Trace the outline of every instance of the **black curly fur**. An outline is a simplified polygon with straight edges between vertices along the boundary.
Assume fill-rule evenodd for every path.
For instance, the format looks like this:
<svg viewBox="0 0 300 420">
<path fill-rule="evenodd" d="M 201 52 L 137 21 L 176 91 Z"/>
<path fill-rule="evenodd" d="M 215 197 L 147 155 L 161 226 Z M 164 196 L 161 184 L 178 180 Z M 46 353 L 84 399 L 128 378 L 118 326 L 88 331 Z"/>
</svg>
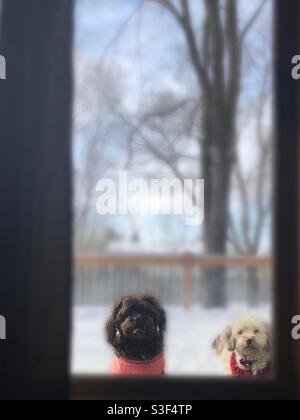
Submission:
<svg viewBox="0 0 300 420">
<path fill-rule="evenodd" d="M 108 343 L 113 346 L 115 354 L 119 357 L 134 361 L 150 361 L 164 352 L 164 339 L 166 328 L 166 314 L 157 299 L 152 296 L 125 296 L 115 302 L 111 315 L 106 325 L 106 331 Z"/>
</svg>

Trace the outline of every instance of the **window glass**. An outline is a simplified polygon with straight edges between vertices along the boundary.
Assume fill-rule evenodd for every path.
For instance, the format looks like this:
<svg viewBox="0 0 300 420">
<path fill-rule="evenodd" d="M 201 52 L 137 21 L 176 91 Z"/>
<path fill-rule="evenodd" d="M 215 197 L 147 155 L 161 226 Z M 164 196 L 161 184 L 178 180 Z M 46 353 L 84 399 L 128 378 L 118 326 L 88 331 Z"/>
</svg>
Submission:
<svg viewBox="0 0 300 420">
<path fill-rule="evenodd" d="M 114 301 L 125 295 L 148 294 L 158 297 L 167 315 L 167 330 L 162 336 L 167 375 L 216 375 L 255 372 L 258 361 L 263 360 L 263 371 L 268 369 L 272 352 L 269 346 L 272 317 L 272 194 L 273 131 L 272 106 L 273 1 L 137 0 L 78 0 L 76 14 L 74 135 L 73 148 L 75 175 L 75 275 L 72 373 L 109 374 L 115 348 L 107 343 L 105 328 Z M 220 354 L 228 353 L 225 360 L 216 356 L 212 343 Z M 153 313 L 141 319 L 141 323 L 153 318 Z M 137 335 L 144 326 L 137 325 Z M 114 334 L 125 334 L 122 328 Z"/>
</svg>

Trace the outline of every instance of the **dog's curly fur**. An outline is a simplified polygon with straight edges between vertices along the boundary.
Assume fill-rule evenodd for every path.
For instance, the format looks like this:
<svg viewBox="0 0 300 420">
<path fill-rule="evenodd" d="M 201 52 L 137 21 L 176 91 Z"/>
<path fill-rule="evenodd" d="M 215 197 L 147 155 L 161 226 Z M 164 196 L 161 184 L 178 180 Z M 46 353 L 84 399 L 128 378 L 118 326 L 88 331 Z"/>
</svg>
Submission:
<svg viewBox="0 0 300 420">
<path fill-rule="evenodd" d="M 155 297 L 151 296 L 125 296 L 116 301 L 113 307 L 112 312 L 106 325 L 106 331 L 108 343 L 112 346 L 117 357 L 121 357 L 133 361 L 150 361 L 164 352 L 164 339 L 166 328 L 166 314 L 159 302 Z"/>
<path fill-rule="evenodd" d="M 220 335 L 213 342 L 213 349 L 217 356 L 222 359 L 224 366 L 225 373 L 232 375 L 230 364 L 231 354 L 234 352 L 239 360 L 246 358 L 253 360 L 253 369 L 254 374 L 259 374 L 271 361 L 271 327 L 256 316 L 251 314 L 245 314 L 235 319 L 231 325 L 226 327 Z M 243 370 L 247 369 L 238 363 L 238 367 Z"/>
</svg>

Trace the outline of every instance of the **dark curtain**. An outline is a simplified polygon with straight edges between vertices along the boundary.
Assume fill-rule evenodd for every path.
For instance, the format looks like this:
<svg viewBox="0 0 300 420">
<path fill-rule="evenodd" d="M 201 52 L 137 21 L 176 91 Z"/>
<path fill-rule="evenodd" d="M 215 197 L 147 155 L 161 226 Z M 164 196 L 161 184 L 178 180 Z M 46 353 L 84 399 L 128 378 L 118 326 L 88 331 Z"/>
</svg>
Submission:
<svg viewBox="0 0 300 420">
<path fill-rule="evenodd" d="M 64 399 L 68 397 L 68 376 L 70 329 L 72 216 L 71 211 L 71 133 L 72 75 L 73 0 L 3 0 L 0 52 L 7 59 L 7 81 L 0 81 L 0 286 L 0 315 L 6 317 L 7 341 L 0 341 L 0 399 Z"/>
</svg>

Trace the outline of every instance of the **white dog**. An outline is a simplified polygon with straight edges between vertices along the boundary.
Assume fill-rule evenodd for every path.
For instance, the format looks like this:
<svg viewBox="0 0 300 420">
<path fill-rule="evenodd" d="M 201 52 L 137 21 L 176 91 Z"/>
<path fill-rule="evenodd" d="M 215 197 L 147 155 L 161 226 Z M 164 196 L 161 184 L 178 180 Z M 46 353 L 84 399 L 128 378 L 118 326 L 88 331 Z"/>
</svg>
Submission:
<svg viewBox="0 0 300 420">
<path fill-rule="evenodd" d="M 268 376 L 271 372 L 271 336 L 269 326 L 254 315 L 244 315 L 235 320 L 232 325 L 227 327 L 215 340 L 213 344 L 213 348 L 217 355 L 222 359 L 225 369 L 225 373 L 231 376 Z"/>
</svg>

